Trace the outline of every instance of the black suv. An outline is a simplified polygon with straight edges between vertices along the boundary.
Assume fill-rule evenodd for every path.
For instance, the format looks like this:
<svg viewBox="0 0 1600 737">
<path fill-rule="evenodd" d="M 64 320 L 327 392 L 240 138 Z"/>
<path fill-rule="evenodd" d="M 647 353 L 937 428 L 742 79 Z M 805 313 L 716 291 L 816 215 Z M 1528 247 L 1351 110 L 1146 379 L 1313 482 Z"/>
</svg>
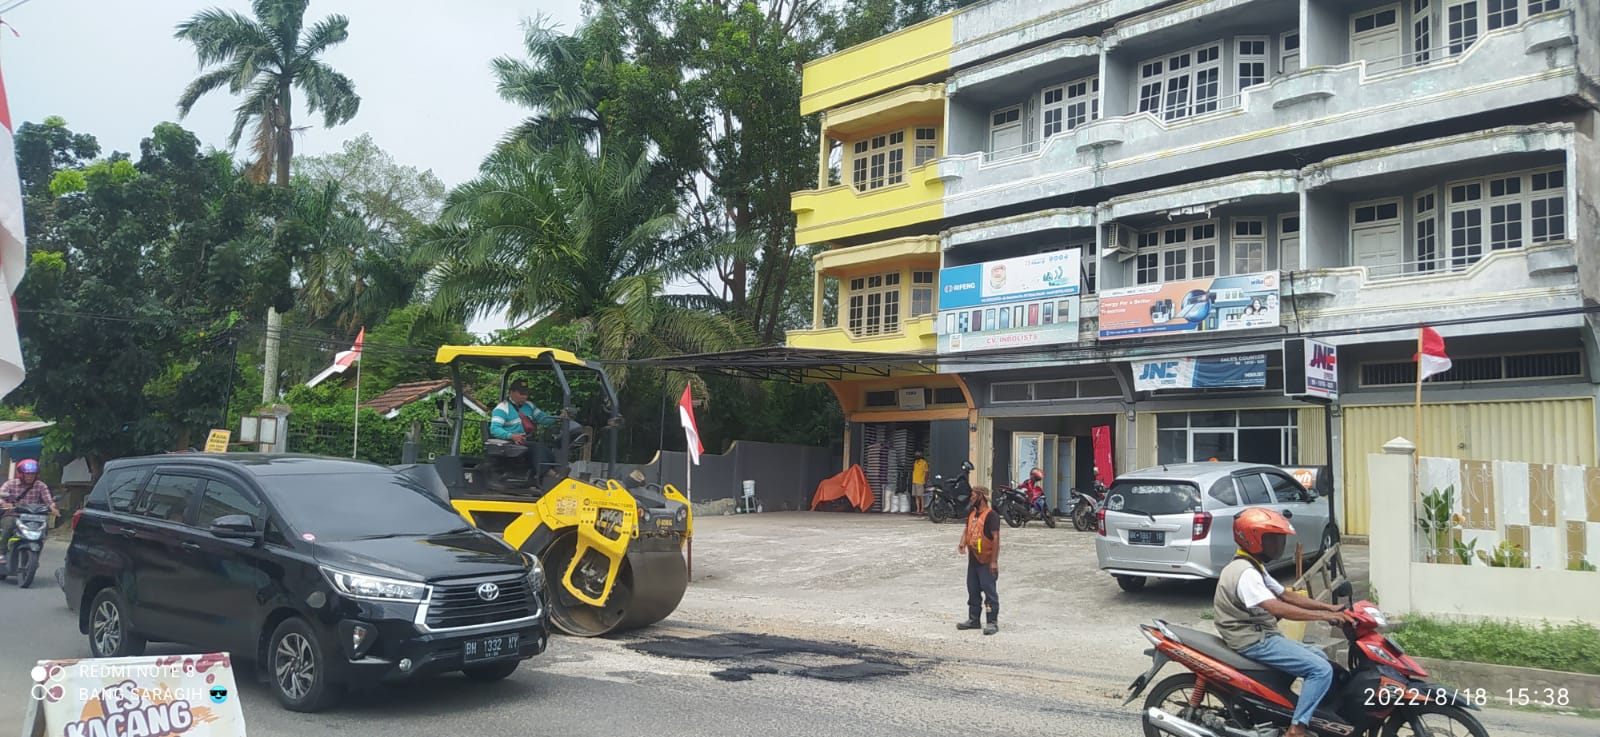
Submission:
<svg viewBox="0 0 1600 737">
<path fill-rule="evenodd" d="M 139 656 L 148 640 L 230 652 L 253 662 L 285 708 L 313 712 L 333 704 L 348 684 L 398 680 L 455 669 L 479 681 L 501 679 L 545 648 L 544 575 L 537 561 L 468 524 L 422 477 L 376 464 L 311 456 L 185 453 L 109 462 L 81 512 L 76 513 L 63 576 L 63 590 L 95 657 Z"/>
</svg>

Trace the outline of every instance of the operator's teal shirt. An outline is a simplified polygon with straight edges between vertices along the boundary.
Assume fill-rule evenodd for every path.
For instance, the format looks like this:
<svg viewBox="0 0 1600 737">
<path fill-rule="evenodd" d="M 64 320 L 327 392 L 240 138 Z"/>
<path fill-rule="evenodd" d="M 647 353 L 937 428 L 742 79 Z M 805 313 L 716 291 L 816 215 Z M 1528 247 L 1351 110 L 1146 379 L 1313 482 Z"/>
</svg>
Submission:
<svg viewBox="0 0 1600 737">
<path fill-rule="evenodd" d="M 542 426 L 554 423 L 556 418 L 542 411 L 529 402 L 525 402 L 519 407 L 513 407 L 509 399 L 497 405 L 492 414 L 491 433 L 494 438 L 511 441 L 513 435 L 525 433 L 519 414 L 527 416 L 537 425 Z"/>
</svg>

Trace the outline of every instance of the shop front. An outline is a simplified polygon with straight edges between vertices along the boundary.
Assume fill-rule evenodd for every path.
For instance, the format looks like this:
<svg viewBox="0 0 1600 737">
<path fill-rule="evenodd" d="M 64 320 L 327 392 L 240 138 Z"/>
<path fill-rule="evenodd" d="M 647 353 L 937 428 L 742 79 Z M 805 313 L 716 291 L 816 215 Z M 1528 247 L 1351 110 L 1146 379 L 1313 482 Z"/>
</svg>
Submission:
<svg viewBox="0 0 1600 737">
<path fill-rule="evenodd" d="M 953 475 L 960 472 L 960 464 L 970 457 L 972 418 L 970 399 L 959 377 L 945 374 L 910 377 L 830 382 L 847 420 L 844 467 L 859 464 L 883 509 L 887 510 L 892 494 L 912 492 L 912 467 L 916 453 L 923 453 L 930 464 L 929 474 Z"/>
</svg>

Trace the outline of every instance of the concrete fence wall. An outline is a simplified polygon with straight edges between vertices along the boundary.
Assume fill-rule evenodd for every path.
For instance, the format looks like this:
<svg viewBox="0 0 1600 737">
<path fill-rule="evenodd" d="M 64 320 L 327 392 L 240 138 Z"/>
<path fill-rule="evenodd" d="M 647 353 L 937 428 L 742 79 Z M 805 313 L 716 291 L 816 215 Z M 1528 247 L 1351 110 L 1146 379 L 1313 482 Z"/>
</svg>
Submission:
<svg viewBox="0 0 1600 737">
<path fill-rule="evenodd" d="M 1503 618 L 1557 623 L 1576 620 L 1600 625 L 1600 573 L 1593 569 L 1600 560 L 1600 468 L 1437 458 L 1416 459 L 1414 445 L 1398 437 L 1367 459 L 1372 495 L 1370 514 L 1371 583 L 1385 610 L 1462 618 Z"/>
<path fill-rule="evenodd" d="M 687 490 L 696 507 L 719 500 L 737 500 L 743 495 L 743 480 L 755 481 L 755 498 L 765 511 L 787 511 L 809 509 L 811 499 L 818 485 L 825 479 L 838 473 L 842 460 L 838 449 L 796 445 L 737 441 L 725 455 L 701 454 L 699 465 L 688 468 L 687 453 L 680 451 L 661 451 L 649 464 L 618 464 L 618 478 L 625 478 L 635 469 L 642 471 L 648 483 L 667 484 Z M 574 472 L 588 471 L 597 475 L 604 473 L 604 463 L 574 463 Z"/>
</svg>

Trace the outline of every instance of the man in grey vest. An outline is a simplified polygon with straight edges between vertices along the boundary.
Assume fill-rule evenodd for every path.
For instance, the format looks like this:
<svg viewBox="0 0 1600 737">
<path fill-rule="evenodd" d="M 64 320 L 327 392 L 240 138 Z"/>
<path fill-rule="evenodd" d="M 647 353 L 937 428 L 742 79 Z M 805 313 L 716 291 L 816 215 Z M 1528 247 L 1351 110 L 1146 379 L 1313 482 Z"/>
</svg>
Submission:
<svg viewBox="0 0 1600 737">
<path fill-rule="evenodd" d="M 1214 597 L 1215 625 L 1224 643 L 1244 657 L 1304 679 L 1290 729 L 1283 737 L 1307 737 L 1311 717 L 1333 682 L 1333 669 L 1327 658 L 1317 648 L 1285 638 L 1277 629 L 1277 619 L 1353 624 L 1355 620 L 1337 605 L 1324 603 L 1285 589 L 1266 571 L 1266 565 L 1284 553 L 1288 536 L 1295 532 L 1287 519 L 1277 512 L 1259 507 L 1242 510 L 1234 520 L 1234 538 L 1239 547 L 1237 557 L 1223 569 Z"/>
</svg>

